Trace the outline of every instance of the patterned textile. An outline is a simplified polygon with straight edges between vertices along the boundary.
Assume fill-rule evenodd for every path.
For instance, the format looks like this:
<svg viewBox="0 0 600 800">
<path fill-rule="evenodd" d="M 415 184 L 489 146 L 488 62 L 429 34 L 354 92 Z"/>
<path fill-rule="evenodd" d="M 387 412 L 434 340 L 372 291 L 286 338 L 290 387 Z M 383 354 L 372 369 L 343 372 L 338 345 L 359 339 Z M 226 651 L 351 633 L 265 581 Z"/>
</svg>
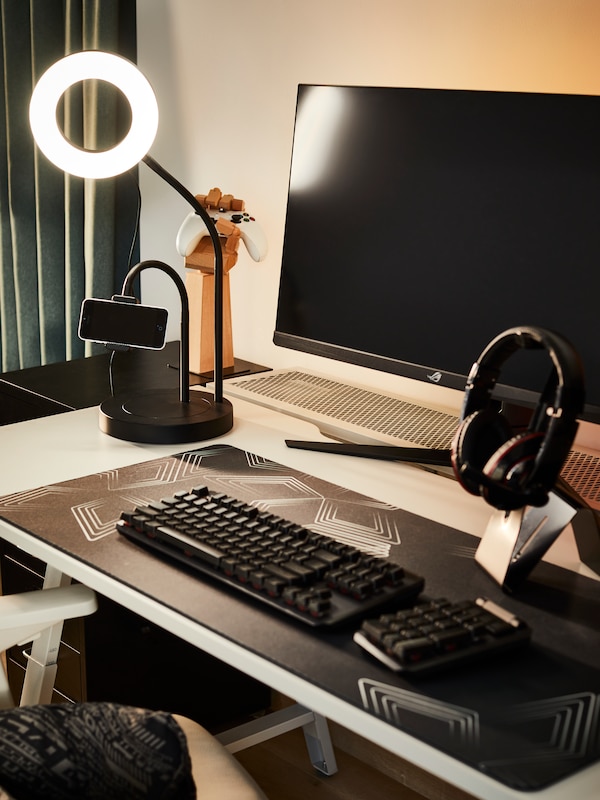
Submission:
<svg viewBox="0 0 600 800">
<path fill-rule="evenodd" d="M 0 711 L 0 800 L 8 793 L 9 800 L 71 800 L 77 798 L 112 800 L 193 800 L 196 796 L 185 735 L 170 714 L 105 703 L 83 703 L 19 708 Z"/>
</svg>

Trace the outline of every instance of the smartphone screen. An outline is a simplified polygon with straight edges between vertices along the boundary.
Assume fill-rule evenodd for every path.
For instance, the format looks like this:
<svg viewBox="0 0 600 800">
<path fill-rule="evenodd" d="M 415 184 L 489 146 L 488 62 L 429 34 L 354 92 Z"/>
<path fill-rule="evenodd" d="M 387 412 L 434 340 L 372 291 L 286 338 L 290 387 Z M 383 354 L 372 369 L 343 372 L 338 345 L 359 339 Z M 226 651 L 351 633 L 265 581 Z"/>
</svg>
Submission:
<svg viewBox="0 0 600 800">
<path fill-rule="evenodd" d="M 159 349 L 164 348 L 168 313 L 166 309 L 138 304 L 88 298 L 82 302 L 78 334 L 81 339 L 106 344 L 122 345 L 136 348 Z"/>
</svg>

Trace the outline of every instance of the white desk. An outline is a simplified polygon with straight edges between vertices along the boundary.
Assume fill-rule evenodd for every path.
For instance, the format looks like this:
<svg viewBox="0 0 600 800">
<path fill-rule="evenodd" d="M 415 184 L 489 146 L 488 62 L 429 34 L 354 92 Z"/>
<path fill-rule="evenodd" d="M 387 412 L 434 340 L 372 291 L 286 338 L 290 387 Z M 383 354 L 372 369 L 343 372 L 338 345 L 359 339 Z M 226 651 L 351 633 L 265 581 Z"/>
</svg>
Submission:
<svg viewBox="0 0 600 800">
<path fill-rule="evenodd" d="M 114 579 L 5 522 L 0 522 L 1 537 L 135 612 L 321 714 L 470 793 L 486 800 L 515 800 L 528 795 L 513 790 L 336 697 L 290 671 L 173 611 L 150 597 L 134 591 Z M 489 518 L 489 509 L 479 498 L 471 497 L 452 481 L 406 465 L 286 449 L 284 438 L 317 438 L 312 426 L 239 401 L 234 401 L 235 421 L 233 431 L 217 440 L 307 472 L 328 481 L 397 506 L 465 532 L 480 536 Z M 189 445 L 162 446 L 138 445 L 111 439 L 98 431 L 97 410 L 92 408 L 0 428 L 0 451 L 3 455 L 0 470 L 0 493 L 4 495 L 136 463 L 193 448 Z M 536 794 L 536 800 L 562 800 L 568 793 L 579 800 L 595 799 L 600 775 L 600 762 Z M 578 563 L 567 534 L 553 549 L 552 558 L 578 570 Z"/>
</svg>

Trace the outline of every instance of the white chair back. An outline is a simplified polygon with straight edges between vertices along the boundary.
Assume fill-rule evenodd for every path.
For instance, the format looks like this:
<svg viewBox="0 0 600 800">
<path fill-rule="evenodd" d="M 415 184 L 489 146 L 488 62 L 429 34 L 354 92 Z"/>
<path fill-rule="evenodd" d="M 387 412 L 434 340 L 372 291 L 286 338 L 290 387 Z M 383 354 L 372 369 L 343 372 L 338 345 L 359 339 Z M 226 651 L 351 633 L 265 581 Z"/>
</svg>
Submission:
<svg viewBox="0 0 600 800">
<path fill-rule="evenodd" d="M 16 644 L 24 644 L 36 640 L 36 650 L 29 659 L 21 698 L 13 698 L 4 666 L 0 667 L 0 708 L 7 708 L 16 704 L 27 705 L 50 702 L 56 673 L 59 647 L 63 624 L 66 619 L 85 616 L 94 612 L 97 607 L 96 596 L 92 590 L 80 584 L 0 596 L 0 654 Z"/>
</svg>

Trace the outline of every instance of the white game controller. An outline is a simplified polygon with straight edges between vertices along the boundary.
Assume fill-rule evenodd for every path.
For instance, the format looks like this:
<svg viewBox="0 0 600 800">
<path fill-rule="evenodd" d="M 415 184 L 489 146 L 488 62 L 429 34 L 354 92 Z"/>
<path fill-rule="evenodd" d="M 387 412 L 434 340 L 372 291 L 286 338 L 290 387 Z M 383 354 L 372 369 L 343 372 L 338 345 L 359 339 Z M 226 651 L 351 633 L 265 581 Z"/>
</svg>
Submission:
<svg viewBox="0 0 600 800">
<path fill-rule="evenodd" d="M 267 254 L 267 242 L 265 234 L 257 221 L 245 211 L 228 211 L 213 209 L 206 209 L 208 213 L 214 221 L 221 218 L 233 222 L 241 230 L 241 237 L 252 259 L 258 262 L 263 260 Z M 176 238 L 176 249 L 181 256 L 186 257 L 192 254 L 201 239 L 209 234 L 208 229 L 203 219 L 196 212 L 191 212 L 185 219 L 181 225 Z"/>
</svg>

